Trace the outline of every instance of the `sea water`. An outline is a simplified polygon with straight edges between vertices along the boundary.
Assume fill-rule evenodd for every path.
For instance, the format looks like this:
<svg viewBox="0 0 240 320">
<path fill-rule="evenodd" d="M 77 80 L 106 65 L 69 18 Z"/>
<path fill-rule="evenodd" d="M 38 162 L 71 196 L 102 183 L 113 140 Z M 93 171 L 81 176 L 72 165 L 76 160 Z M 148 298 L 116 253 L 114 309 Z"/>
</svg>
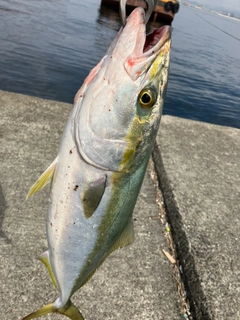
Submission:
<svg viewBox="0 0 240 320">
<path fill-rule="evenodd" d="M 0 89 L 56 100 L 72 103 L 75 94 L 89 72 L 103 56 L 121 25 L 118 12 L 100 6 L 100 0 L 57 0 L 0 0 Z M 240 20 L 235 20 L 215 14 L 181 5 L 180 11 L 175 17 L 173 24 L 171 63 L 169 82 L 166 100 L 163 113 L 191 119 L 240 128 Z M 155 23 L 150 23 L 149 30 L 159 26 Z"/>
</svg>

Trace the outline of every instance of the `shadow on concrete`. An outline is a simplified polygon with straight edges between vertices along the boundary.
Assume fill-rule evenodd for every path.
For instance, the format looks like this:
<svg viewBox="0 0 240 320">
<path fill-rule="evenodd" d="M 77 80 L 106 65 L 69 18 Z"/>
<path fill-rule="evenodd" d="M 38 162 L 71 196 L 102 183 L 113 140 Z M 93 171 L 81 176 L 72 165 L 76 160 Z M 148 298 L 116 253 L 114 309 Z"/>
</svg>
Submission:
<svg viewBox="0 0 240 320">
<path fill-rule="evenodd" d="M 5 199 L 5 197 L 4 197 L 1 185 L 0 183 L 0 238 L 2 238 L 4 239 L 6 243 L 10 244 L 11 242 L 11 241 L 5 234 L 2 229 L 2 225 L 4 220 L 5 214 L 6 208 L 7 210 L 7 205 Z"/>
</svg>

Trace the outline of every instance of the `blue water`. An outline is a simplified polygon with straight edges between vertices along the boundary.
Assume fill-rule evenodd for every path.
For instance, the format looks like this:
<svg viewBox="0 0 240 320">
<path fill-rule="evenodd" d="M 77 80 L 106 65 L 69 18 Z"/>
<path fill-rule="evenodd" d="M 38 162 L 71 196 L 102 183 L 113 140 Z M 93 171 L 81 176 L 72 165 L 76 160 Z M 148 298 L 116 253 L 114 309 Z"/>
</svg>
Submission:
<svg viewBox="0 0 240 320">
<path fill-rule="evenodd" d="M 72 103 L 73 97 L 91 68 L 102 58 L 120 26 L 119 14 L 107 8 L 100 9 L 100 0 L 40 0 L 0 0 L 0 89 L 32 95 Z M 197 120 L 240 128 L 240 41 L 229 36 L 226 32 L 240 39 L 240 21 L 234 20 L 181 5 L 180 12 L 176 15 L 173 25 L 173 39 L 170 75 L 167 96 L 163 113 Z M 149 28 L 154 28 L 158 26 L 152 23 Z"/>
</svg>

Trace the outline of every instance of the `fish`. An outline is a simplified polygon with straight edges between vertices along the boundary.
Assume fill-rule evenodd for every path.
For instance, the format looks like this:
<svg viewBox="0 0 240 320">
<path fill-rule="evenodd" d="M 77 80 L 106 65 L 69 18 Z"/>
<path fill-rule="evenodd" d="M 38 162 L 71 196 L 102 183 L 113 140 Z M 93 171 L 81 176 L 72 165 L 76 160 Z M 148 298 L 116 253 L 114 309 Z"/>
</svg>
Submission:
<svg viewBox="0 0 240 320">
<path fill-rule="evenodd" d="M 167 87 L 170 61 L 171 35 L 171 26 L 163 26 L 146 36 L 145 10 L 137 7 L 128 18 L 125 26 L 120 29 L 105 55 L 89 74 L 77 94 L 60 142 L 58 153 L 54 161 L 39 178 L 29 191 L 28 198 L 47 184 L 51 182 L 47 219 L 46 223 L 48 250 L 38 258 L 46 265 L 53 283 L 59 293 L 58 297 L 55 301 L 26 316 L 22 320 L 34 319 L 50 313 L 59 313 L 73 320 L 84 320 L 83 315 L 71 301 L 71 296 L 86 283 L 111 252 L 129 245 L 134 241 L 134 234 L 132 214 L 139 193 L 154 144 L 160 121 Z"/>
</svg>

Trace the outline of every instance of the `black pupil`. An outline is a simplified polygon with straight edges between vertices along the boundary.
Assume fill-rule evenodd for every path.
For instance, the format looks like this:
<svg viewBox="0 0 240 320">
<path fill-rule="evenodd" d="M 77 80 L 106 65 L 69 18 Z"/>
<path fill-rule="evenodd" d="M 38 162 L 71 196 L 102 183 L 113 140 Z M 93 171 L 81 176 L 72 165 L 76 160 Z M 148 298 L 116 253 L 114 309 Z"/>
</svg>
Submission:
<svg viewBox="0 0 240 320">
<path fill-rule="evenodd" d="M 151 98 L 149 94 L 148 93 L 144 93 L 142 96 L 142 99 L 141 99 L 144 104 L 148 104 L 151 100 Z"/>
</svg>

